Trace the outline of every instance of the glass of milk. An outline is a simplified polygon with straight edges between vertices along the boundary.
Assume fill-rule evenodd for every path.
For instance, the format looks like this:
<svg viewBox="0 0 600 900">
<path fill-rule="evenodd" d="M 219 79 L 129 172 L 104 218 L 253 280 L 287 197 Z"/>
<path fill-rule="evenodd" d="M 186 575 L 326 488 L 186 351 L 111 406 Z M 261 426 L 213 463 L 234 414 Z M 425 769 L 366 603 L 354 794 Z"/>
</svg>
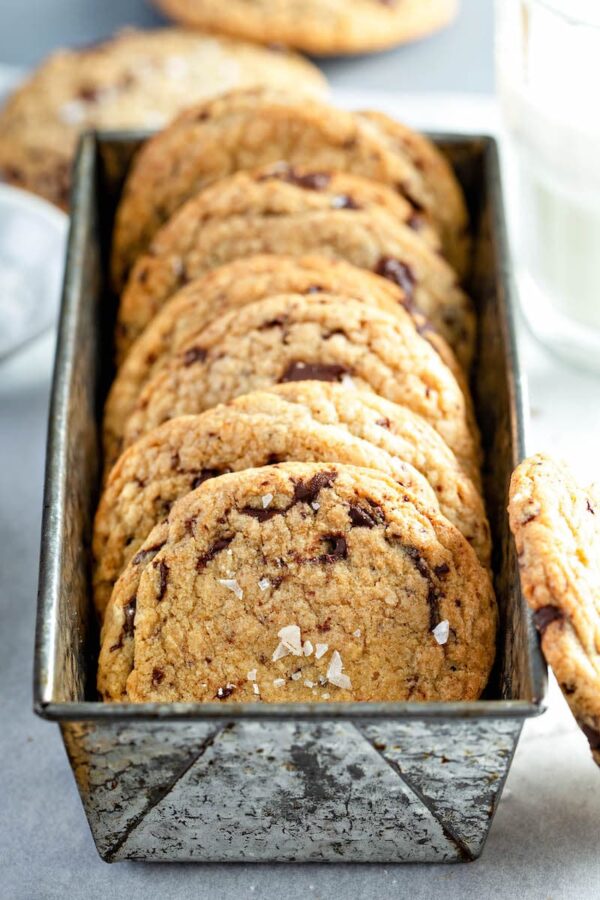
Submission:
<svg viewBox="0 0 600 900">
<path fill-rule="evenodd" d="M 512 147 L 518 193 L 515 248 L 522 308 L 532 332 L 563 358 L 600 373 L 600 0 L 497 0 L 497 79 L 504 121 Z"/>
</svg>

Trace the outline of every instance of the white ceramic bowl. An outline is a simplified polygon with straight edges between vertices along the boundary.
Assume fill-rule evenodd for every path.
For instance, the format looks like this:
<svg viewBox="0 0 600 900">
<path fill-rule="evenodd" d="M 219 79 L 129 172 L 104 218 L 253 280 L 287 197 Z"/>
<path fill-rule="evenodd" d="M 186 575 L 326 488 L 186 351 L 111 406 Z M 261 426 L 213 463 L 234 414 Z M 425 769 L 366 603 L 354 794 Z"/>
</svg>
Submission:
<svg viewBox="0 0 600 900">
<path fill-rule="evenodd" d="M 52 327 L 56 321 L 61 287 L 68 227 L 68 216 L 44 200 L 17 188 L 0 183 L 0 360 Z"/>
</svg>

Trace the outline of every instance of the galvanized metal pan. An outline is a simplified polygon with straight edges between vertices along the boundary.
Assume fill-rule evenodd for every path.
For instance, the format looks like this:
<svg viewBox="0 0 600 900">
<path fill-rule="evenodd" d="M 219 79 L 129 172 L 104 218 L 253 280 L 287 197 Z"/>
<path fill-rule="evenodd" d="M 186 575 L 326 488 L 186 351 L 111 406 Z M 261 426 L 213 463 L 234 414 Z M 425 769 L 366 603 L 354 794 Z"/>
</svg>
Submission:
<svg viewBox="0 0 600 900">
<path fill-rule="evenodd" d="M 70 234 L 50 411 L 35 658 L 34 705 L 38 715 L 59 723 L 99 853 L 108 861 L 121 859 L 221 861 L 312 860 L 439 862 L 475 860 L 487 836 L 524 720 L 541 712 L 547 675 L 530 618 L 521 596 L 515 554 L 505 511 L 510 474 L 523 455 L 522 395 L 513 320 L 514 305 L 496 144 L 490 137 L 433 136 L 453 163 L 467 195 L 472 218 L 475 252 L 470 291 L 479 309 L 479 352 L 472 383 L 484 444 L 486 497 L 495 544 L 494 570 L 501 615 L 497 665 L 484 699 L 471 703 L 227 704 L 103 704 L 97 700 L 95 681 L 98 635 L 92 608 L 89 576 L 91 527 L 99 486 L 100 458 L 99 426 L 103 402 L 112 374 L 112 335 L 116 304 L 108 286 L 107 262 L 115 208 L 129 164 L 144 134 L 91 134 L 83 136 L 76 164 Z"/>
</svg>

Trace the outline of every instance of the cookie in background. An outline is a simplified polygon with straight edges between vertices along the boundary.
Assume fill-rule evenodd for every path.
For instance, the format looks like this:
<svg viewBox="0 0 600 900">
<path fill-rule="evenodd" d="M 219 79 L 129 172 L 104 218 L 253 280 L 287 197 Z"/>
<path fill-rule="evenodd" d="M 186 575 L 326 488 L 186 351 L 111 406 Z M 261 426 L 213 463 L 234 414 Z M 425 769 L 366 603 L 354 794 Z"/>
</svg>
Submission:
<svg viewBox="0 0 600 900">
<path fill-rule="evenodd" d="M 273 85 L 292 92 L 319 95 L 326 93 L 326 82 L 317 68 L 297 55 L 278 49 L 261 47 L 231 38 L 171 28 L 149 31 L 127 30 L 102 43 L 81 49 L 61 50 L 49 57 L 9 98 L 0 114 L 0 179 L 39 194 L 62 208 L 68 207 L 72 161 L 80 133 L 90 129 L 159 129 L 189 104 L 234 88 Z"/>
<path fill-rule="evenodd" d="M 154 0 L 155 5 L 171 18 L 187 26 L 205 28 L 268 44 L 274 42 L 297 48 L 316 55 L 348 54 L 371 52 L 422 39 L 448 25 L 456 16 L 459 5 L 458 0 L 346 0 L 221 0 Z"/>
</svg>

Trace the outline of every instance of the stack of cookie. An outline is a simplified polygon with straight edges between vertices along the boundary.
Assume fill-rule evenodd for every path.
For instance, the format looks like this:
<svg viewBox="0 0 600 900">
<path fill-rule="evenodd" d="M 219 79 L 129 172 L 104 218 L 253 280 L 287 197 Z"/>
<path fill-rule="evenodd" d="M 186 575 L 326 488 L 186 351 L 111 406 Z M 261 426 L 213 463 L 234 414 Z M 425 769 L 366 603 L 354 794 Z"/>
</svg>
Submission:
<svg viewBox="0 0 600 900">
<path fill-rule="evenodd" d="M 98 685 L 104 699 L 114 701 L 356 701 L 477 699 L 486 685 L 494 656 L 497 613 L 490 577 L 490 534 L 480 490 L 480 443 L 467 384 L 476 333 L 473 308 L 461 285 L 470 263 L 465 199 L 447 162 L 424 137 L 377 113 L 349 113 L 270 90 L 235 91 L 189 109 L 139 151 L 127 180 L 115 222 L 112 275 L 121 295 L 115 340 L 118 370 L 107 400 L 104 423 L 105 483 L 94 526 L 94 589 L 96 606 L 103 623 Z"/>
</svg>

